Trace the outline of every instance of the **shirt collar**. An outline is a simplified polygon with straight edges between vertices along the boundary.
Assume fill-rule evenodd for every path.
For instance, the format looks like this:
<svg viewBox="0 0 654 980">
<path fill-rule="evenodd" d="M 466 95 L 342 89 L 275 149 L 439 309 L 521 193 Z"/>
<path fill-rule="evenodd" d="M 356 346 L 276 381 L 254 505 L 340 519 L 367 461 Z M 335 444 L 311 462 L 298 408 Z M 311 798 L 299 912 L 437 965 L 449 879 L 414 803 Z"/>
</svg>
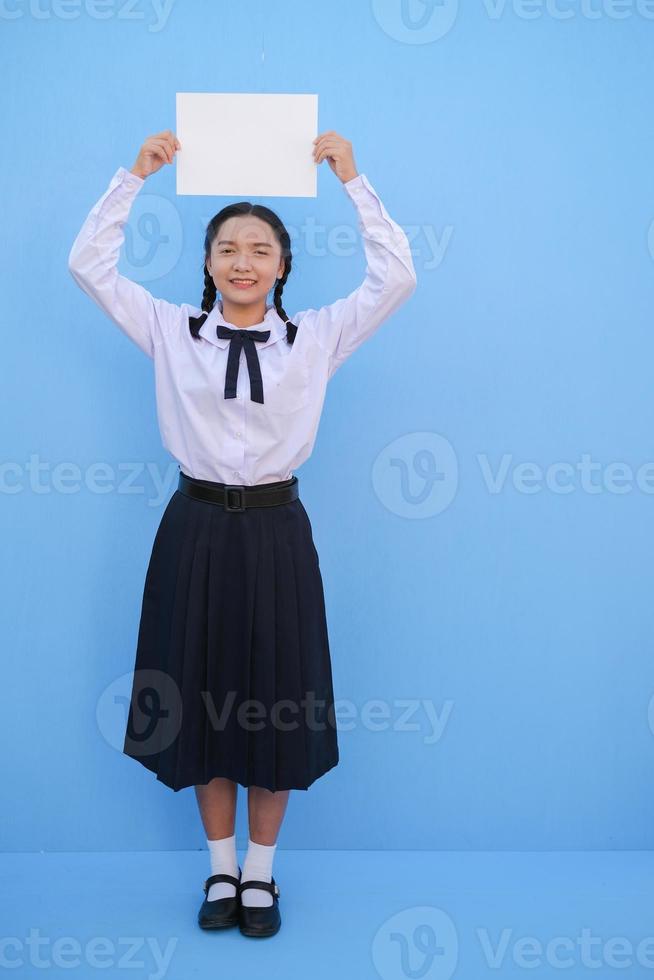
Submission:
<svg viewBox="0 0 654 980">
<path fill-rule="evenodd" d="M 219 324 L 247 332 L 251 330 L 270 330 L 270 336 L 266 342 L 257 342 L 257 349 L 266 347 L 276 342 L 281 338 L 286 336 L 286 324 L 279 316 L 274 306 L 268 306 L 262 322 L 246 328 L 237 328 L 224 319 L 222 309 L 222 301 L 218 298 L 199 331 L 199 335 L 220 348 L 225 348 L 230 342 L 230 338 L 218 338 L 215 327 Z"/>
</svg>

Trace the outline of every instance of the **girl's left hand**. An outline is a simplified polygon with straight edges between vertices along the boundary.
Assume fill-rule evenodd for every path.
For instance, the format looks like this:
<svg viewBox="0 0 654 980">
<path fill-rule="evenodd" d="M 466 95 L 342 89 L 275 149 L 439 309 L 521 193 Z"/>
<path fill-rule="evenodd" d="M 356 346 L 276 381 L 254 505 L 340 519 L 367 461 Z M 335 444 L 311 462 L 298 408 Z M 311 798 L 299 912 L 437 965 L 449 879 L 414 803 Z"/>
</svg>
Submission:
<svg viewBox="0 0 654 980">
<path fill-rule="evenodd" d="M 327 131 L 317 137 L 314 141 L 313 155 L 315 164 L 319 164 L 323 159 L 327 159 L 330 167 L 340 180 L 344 183 L 358 176 L 353 154 L 351 142 L 340 136 L 334 131 Z"/>
</svg>

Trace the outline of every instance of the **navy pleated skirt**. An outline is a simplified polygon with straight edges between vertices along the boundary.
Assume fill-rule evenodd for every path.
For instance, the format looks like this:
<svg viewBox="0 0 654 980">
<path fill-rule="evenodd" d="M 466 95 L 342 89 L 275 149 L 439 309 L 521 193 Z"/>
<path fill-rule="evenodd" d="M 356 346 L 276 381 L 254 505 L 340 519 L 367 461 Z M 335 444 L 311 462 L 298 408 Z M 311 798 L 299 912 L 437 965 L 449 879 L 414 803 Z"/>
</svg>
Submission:
<svg viewBox="0 0 654 980">
<path fill-rule="evenodd" d="M 156 533 L 144 586 L 133 681 L 123 752 L 156 774 L 156 778 L 175 791 L 222 777 L 271 790 L 304 789 L 339 762 L 329 644 L 322 579 L 309 516 L 299 498 L 284 504 L 229 513 L 221 505 L 194 499 L 176 489 L 166 507 Z"/>
</svg>

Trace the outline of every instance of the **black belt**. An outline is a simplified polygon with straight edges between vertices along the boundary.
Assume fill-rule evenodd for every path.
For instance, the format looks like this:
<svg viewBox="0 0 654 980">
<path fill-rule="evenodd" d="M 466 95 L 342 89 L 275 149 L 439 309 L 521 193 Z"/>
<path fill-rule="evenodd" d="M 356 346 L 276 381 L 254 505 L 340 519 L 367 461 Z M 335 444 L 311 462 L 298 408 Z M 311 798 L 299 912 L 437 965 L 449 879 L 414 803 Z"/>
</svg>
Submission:
<svg viewBox="0 0 654 980">
<path fill-rule="evenodd" d="M 188 476 L 180 471 L 178 486 L 178 490 L 193 498 L 216 504 L 222 505 L 227 512 L 240 512 L 252 507 L 273 506 L 291 502 L 299 497 L 298 480 L 295 476 L 286 481 L 281 481 L 277 484 L 264 486 L 230 485 L 219 483 L 208 485 Z"/>
</svg>

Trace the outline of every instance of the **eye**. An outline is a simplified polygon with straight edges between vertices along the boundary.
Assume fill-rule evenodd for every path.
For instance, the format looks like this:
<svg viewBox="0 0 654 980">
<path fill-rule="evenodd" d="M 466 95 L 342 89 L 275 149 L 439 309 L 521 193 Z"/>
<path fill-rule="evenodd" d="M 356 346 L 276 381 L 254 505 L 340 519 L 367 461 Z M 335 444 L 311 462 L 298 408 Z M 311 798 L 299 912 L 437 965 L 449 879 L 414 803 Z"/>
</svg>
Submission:
<svg viewBox="0 0 654 980">
<path fill-rule="evenodd" d="M 232 248 L 227 247 L 220 249 L 218 253 L 223 254 L 234 250 L 230 249 Z M 266 256 L 269 254 L 266 250 L 258 249 L 260 250 L 255 250 L 257 255 L 258 254 Z"/>
</svg>

